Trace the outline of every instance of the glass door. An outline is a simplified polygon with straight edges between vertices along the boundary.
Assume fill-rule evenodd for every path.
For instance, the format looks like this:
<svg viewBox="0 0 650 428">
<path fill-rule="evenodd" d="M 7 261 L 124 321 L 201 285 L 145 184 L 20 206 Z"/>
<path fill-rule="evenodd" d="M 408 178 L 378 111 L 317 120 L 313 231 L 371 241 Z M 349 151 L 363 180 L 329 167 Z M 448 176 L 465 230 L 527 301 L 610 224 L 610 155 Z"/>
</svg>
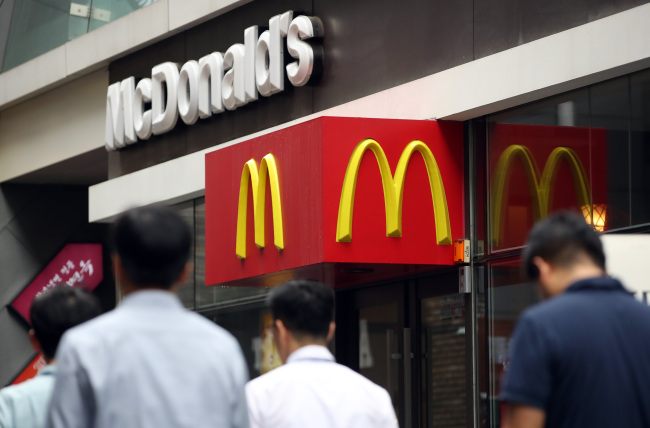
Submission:
<svg viewBox="0 0 650 428">
<path fill-rule="evenodd" d="M 420 410 L 422 427 L 438 427 L 459 428 L 468 426 L 468 390 L 467 386 L 468 370 L 467 364 L 469 356 L 465 322 L 466 313 L 465 302 L 465 295 L 459 294 L 441 296 L 421 299 L 421 362 L 422 366 L 421 379 L 421 390 L 422 406 Z"/>
<path fill-rule="evenodd" d="M 390 393 L 401 428 L 430 427 L 444 427 L 457 428 L 471 426 L 471 341 L 466 333 L 470 316 L 468 295 L 458 293 L 458 271 L 451 272 L 351 291 L 340 291 L 337 295 L 337 326 L 336 351 L 337 359 L 386 389 Z"/>
</svg>

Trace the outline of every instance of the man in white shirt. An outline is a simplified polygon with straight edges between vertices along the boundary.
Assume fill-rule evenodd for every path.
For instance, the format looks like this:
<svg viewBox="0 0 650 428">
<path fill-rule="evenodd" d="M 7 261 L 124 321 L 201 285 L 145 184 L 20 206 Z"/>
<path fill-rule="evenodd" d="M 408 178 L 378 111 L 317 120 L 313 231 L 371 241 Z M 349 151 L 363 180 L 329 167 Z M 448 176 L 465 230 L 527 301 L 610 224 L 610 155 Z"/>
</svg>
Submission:
<svg viewBox="0 0 650 428">
<path fill-rule="evenodd" d="M 43 426 L 49 405 L 54 384 L 54 376 L 56 368 L 54 356 L 62 336 L 68 329 L 95 317 L 101 314 L 101 306 L 96 297 L 84 289 L 78 288 L 73 288 L 63 284 L 52 288 L 37 296 L 32 303 L 30 310 L 30 317 L 32 328 L 29 332 L 30 341 L 35 350 L 42 352 L 47 365 L 40 369 L 36 377 L 18 384 L 6 387 L 0 390 L 0 428 L 26 428 L 33 427 L 38 428 Z"/>
<path fill-rule="evenodd" d="M 149 207 L 130 211 L 117 221 L 113 236 L 115 252 L 114 259 L 115 274 L 126 297 L 118 308 L 66 333 L 57 353 L 58 368 L 53 396 L 46 428 L 248 428 L 248 417 L 244 388 L 249 375 L 239 344 L 231 334 L 203 317 L 185 309 L 174 292 L 175 286 L 184 282 L 192 267 L 188 260 L 191 253 L 192 234 L 182 218 L 168 209 Z"/>
<path fill-rule="evenodd" d="M 246 387 L 251 428 L 395 428 L 398 424 L 389 394 L 386 390 L 345 366 L 338 364 L 326 346 L 333 336 L 335 328 L 334 318 L 334 292 L 329 288 L 315 281 L 296 280 L 288 282 L 273 289 L 267 299 L 274 319 L 274 339 L 280 356 L 285 364 L 262 376 L 249 382 Z"/>
</svg>

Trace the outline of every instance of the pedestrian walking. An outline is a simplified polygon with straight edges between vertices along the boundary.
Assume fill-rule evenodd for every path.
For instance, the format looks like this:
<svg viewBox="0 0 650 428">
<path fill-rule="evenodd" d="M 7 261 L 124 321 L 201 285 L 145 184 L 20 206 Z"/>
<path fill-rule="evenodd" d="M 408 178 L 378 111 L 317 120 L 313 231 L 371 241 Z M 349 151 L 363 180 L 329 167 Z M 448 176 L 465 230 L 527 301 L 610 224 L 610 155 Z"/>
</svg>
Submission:
<svg viewBox="0 0 650 428">
<path fill-rule="evenodd" d="M 54 385 L 54 377 L 57 366 L 54 357 L 62 335 L 69 329 L 101 314 L 101 307 L 97 298 L 87 291 L 80 288 L 73 288 L 66 285 L 58 285 L 35 297 L 30 309 L 30 316 L 32 327 L 29 332 L 30 341 L 35 350 L 42 353 L 47 365 L 40 369 L 36 377 L 16 385 L 6 387 L 0 390 L 0 428 L 40 428 L 44 424 Z"/>
<path fill-rule="evenodd" d="M 118 308 L 68 332 L 63 338 L 57 357 L 59 365 L 51 407 L 46 426 L 50 428 L 156 428 L 249 427 L 244 387 L 248 377 L 248 371 L 239 345 L 232 335 L 200 315 L 184 309 L 173 289 L 185 281 L 192 269 L 189 259 L 192 242 L 191 230 L 178 215 L 165 208 L 148 207 L 129 211 L 117 221 L 113 234 L 115 275 L 125 296 Z"/>
<path fill-rule="evenodd" d="M 267 298 L 274 319 L 273 334 L 279 355 L 285 364 L 248 383 L 246 389 L 252 428 L 397 428 L 396 415 L 388 392 L 356 372 L 337 363 L 327 347 L 334 334 L 334 291 L 316 281 L 294 280 L 274 288 Z"/>
<path fill-rule="evenodd" d="M 579 215 L 563 212 L 549 217 L 535 226 L 529 236 L 523 262 L 528 277 L 537 282 L 547 300 L 525 311 L 518 321 L 512 341 L 510 361 L 501 398 L 508 404 L 505 424 L 507 428 L 534 427 L 609 428 L 613 427 L 650 428 L 650 308 L 634 299 L 619 281 L 606 275 L 605 257 L 599 235 Z"/>
</svg>

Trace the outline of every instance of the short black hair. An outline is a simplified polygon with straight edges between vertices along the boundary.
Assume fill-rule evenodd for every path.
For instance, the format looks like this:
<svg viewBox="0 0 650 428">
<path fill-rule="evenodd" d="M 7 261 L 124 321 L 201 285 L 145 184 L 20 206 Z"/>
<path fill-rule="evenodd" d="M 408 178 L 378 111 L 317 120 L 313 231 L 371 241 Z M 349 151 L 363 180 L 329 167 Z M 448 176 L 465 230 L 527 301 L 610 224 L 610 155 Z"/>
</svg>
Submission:
<svg viewBox="0 0 650 428">
<path fill-rule="evenodd" d="M 51 359 L 55 354 L 62 335 L 69 329 L 102 314 L 101 306 L 97 298 L 85 289 L 62 284 L 49 289 L 36 297 L 33 301 L 30 310 L 30 318 L 35 335 L 46 358 Z"/>
<path fill-rule="evenodd" d="M 192 241 L 192 234 L 189 227 L 181 217 L 170 209 L 163 207 L 145 207 L 129 210 L 116 221 L 113 233 L 113 249 L 120 258 L 125 274 L 137 285 L 143 287 L 151 286 L 165 288 L 170 288 L 180 277 L 190 256 Z"/>
<path fill-rule="evenodd" d="M 329 331 L 330 324 L 334 319 L 334 293 L 332 289 L 317 281 L 309 280 L 291 280 L 272 289 L 267 298 L 267 303 L 270 308 L 274 319 L 281 320 L 288 330 L 299 340 L 307 336 L 313 338 L 326 338 Z"/>
<path fill-rule="evenodd" d="M 598 234 L 591 225 L 587 224 L 584 218 L 575 213 L 567 211 L 559 211 L 536 224 L 529 234 L 526 248 L 523 254 L 523 261 L 525 273 L 530 280 L 537 280 L 539 276 L 539 270 L 533 262 L 534 257 L 539 257 L 553 265 L 567 267 L 575 263 L 579 255 L 587 255 L 594 264 L 605 270 L 605 256 L 602 244 Z"/>
</svg>

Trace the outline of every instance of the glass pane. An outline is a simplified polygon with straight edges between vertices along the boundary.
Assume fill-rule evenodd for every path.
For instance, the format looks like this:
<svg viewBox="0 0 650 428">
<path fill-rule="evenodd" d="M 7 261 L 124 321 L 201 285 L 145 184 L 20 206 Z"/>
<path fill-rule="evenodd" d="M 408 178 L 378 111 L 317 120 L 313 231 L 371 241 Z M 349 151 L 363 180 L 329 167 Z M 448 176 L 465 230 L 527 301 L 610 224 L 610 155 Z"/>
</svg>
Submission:
<svg viewBox="0 0 650 428">
<path fill-rule="evenodd" d="M 488 296 L 489 300 L 489 335 L 488 340 L 491 390 L 488 398 L 491 409 L 491 427 L 501 427 L 503 411 L 500 396 L 503 379 L 508 367 L 508 349 L 513 331 L 519 316 L 523 310 L 539 301 L 538 289 L 531 283 L 524 281 L 521 275 L 520 260 L 507 260 L 488 264 L 489 280 Z"/>
<path fill-rule="evenodd" d="M 91 31 L 100 27 L 108 22 L 113 21 L 138 9 L 154 2 L 156 0 L 123 0 L 119 1 L 111 0 L 92 0 L 93 13 L 88 24 L 88 31 Z"/>
<path fill-rule="evenodd" d="M 194 212 L 195 220 L 195 280 L 197 308 L 203 308 L 227 304 L 243 303 L 253 300 L 260 300 L 268 293 L 269 289 L 261 287 L 239 287 L 205 286 L 205 198 L 200 198 L 195 201 L 195 208 Z"/>
<path fill-rule="evenodd" d="M 631 223 L 634 225 L 650 223 L 650 69 L 631 75 L 631 151 L 630 155 L 631 167 L 631 203 L 632 207 L 631 216 Z"/>
<path fill-rule="evenodd" d="M 194 308 L 194 275 L 189 275 L 186 282 L 178 287 L 177 293 L 183 304 L 187 308 Z M 194 230 L 194 205 L 193 201 L 183 203 L 171 206 L 171 208 L 179 214 L 191 228 L 191 230 Z M 194 245 L 190 256 L 190 260 L 194 260 Z"/>
<path fill-rule="evenodd" d="M 423 362 L 422 396 L 425 401 L 422 406 L 424 427 L 435 427 L 458 428 L 467 426 L 468 417 L 467 382 L 467 353 L 465 331 L 465 295 L 458 295 L 443 296 L 421 299 L 421 315 Z"/>
<path fill-rule="evenodd" d="M 402 363 L 398 340 L 402 335 L 402 331 L 398 329 L 398 318 L 399 314 L 396 303 L 367 307 L 359 309 L 359 372 L 370 380 L 387 389 L 393 400 L 398 415 L 400 406 L 399 379 L 399 373 Z"/>
<path fill-rule="evenodd" d="M 70 15 L 70 0 L 43 1 L 31 0 L 21 0 L 15 2 L 10 31 L 5 56 L 3 72 L 64 44 L 69 40 L 68 28 L 69 22 L 73 29 L 80 19 L 86 33 L 88 19 Z M 75 2 L 82 5 L 89 5 L 91 0 L 79 0 Z"/>
<path fill-rule="evenodd" d="M 475 281 L 477 291 L 475 296 L 476 302 L 476 313 L 477 345 L 478 370 L 477 371 L 479 396 L 479 422 L 478 426 L 483 428 L 489 426 L 490 405 L 490 401 L 489 369 L 488 371 L 489 363 L 488 334 L 489 329 L 486 299 L 487 298 L 485 287 L 487 280 L 485 276 L 487 271 L 483 265 L 476 268 L 475 274 L 476 282 Z"/>
<path fill-rule="evenodd" d="M 473 238 L 477 245 L 472 245 L 474 256 L 482 257 L 485 253 L 486 232 L 487 218 L 487 188 L 486 177 L 487 179 L 486 166 L 487 138 L 486 133 L 486 117 L 482 117 L 471 121 L 469 129 L 473 133 L 474 141 L 474 148 L 473 171 L 469 173 L 474 175 L 475 185 L 473 191 L 475 215 L 476 220 Z"/>
<path fill-rule="evenodd" d="M 239 342 L 247 362 L 251 379 L 259 376 L 282 364 L 273 340 L 272 327 L 272 317 L 269 311 L 265 308 L 263 303 L 252 305 L 208 313 L 207 317 L 227 330 L 235 336 Z"/>
<path fill-rule="evenodd" d="M 109 22 L 117 19 L 135 10 L 152 3 L 157 0 L 123 0 L 119 1 L 111 0 L 19 0 L 15 2 L 2 71 L 10 69 L 64 44 L 68 41 L 83 35 Z"/>
<path fill-rule="evenodd" d="M 594 196 L 594 224 L 598 230 L 609 230 L 630 226 L 630 172 L 629 131 L 630 105 L 628 77 L 623 77 L 592 86 L 590 90 L 590 111 L 592 135 L 592 175 L 591 179 Z M 606 194 L 602 195 L 598 193 L 601 186 L 606 186 Z M 606 142 L 605 148 L 601 150 L 603 138 Z M 602 177 L 606 177 L 604 184 Z M 606 158 L 601 160 L 598 156 Z M 605 154 L 600 153 L 604 150 Z"/>
<path fill-rule="evenodd" d="M 587 88 L 494 115 L 488 118 L 488 247 L 491 252 L 522 246 L 530 229 L 534 223 L 551 212 L 563 209 L 572 210 L 582 214 L 591 222 L 592 206 L 605 206 L 607 199 L 607 176 L 604 172 L 607 164 L 607 132 L 605 128 L 589 127 L 589 96 Z"/>
</svg>

